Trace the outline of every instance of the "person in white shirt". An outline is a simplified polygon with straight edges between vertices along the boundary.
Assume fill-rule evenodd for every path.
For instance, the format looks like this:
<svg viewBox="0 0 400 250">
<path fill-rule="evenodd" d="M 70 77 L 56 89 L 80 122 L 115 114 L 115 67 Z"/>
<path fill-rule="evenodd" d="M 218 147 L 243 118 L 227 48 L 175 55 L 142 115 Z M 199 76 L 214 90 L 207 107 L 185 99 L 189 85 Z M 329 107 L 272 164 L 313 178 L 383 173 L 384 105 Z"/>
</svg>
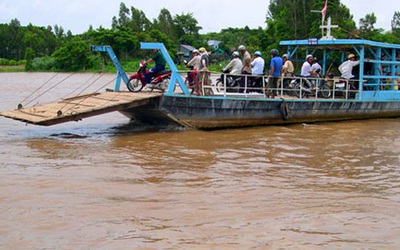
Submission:
<svg viewBox="0 0 400 250">
<path fill-rule="evenodd" d="M 256 51 L 254 54 L 254 58 L 250 65 L 251 65 L 252 73 L 252 75 L 263 75 L 265 62 L 260 51 Z"/>
<path fill-rule="evenodd" d="M 310 54 L 311 55 L 307 55 L 306 60 L 303 64 L 301 70 L 301 76 L 305 76 L 306 77 L 311 76 L 311 68 L 313 60 L 313 56 Z"/>
<path fill-rule="evenodd" d="M 359 65 L 360 61 L 356 59 L 354 54 L 349 54 L 348 56 L 348 60 L 342 63 L 338 68 L 341 74 L 341 77 L 347 79 L 352 79 L 355 77 L 352 72 L 354 66 Z"/>
<path fill-rule="evenodd" d="M 192 52 L 193 56 L 193 58 L 188 62 L 186 66 L 189 68 L 196 70 L 199 70 L 200 66 L 200 59 L 201 59 L 199 51 L 196 49 L 195 48 Z"/>
<path fill-rule="evenodd" d="M 242 62 L 239 57 L 239 52 L 235 51 L 232 54 L 232 59 L 229 63 L 229 64 L 225 66 L 222 70 L 224 72 L 228 72 L 226 71 L 230 70 L 229 73 L 233 75 L 236 75 L 241 74 L 241 73 L 243 66 Z"/>
<path fill-rule="evenodd" d="M 322 69 L 321 65 L 318 63 L 318 59 L 315 57 L 314 56 L 312 67 L 311 65 L 311 70 L 310 74 L 314 76 L 319 77 L 318 70 L 321 71 Z"/>
<path fill-rule="evenodd" d="M 196 84 L 195 78 L 197 77 L 197 71 L 199 70 L 201 58 L 200 53 L 197 49 L 195 49 L 192 51 L 193 57 L 185 66 L 191 70 L 187 73 L 187 80 L 190 87 Z"/>
<path fill-rule="evenodd" d="M 262 58 L 262 54 L 260 51 L 256 51 L 254 54 L 254 56 L 253 60 L 250 65 L 251 67 L 252 72 L 252 76 L 249 80 L 248 86 L 250 87 L 249 92 L 254 91 L 254 90 L 261 87 L 262 83 L 262 77 L 264 73 L 264 69 L 265 63 L 264 59 Z M 255 89 L 251 89 L 251 88 L 255 88 Z"/>
</svg>

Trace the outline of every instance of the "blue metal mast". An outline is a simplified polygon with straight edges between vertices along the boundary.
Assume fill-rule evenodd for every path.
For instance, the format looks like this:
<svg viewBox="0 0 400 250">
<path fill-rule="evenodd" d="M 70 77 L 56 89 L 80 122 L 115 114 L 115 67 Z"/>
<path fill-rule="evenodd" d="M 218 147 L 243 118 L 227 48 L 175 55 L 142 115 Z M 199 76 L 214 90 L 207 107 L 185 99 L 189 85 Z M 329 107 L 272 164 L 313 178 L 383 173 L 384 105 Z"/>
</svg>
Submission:
<svg viewBox="0 0 400 250">
<path fill-rule="evenodd" d="M 127 84 L 129 80 L 126 74 L 112 48 L 110 47 L 112 46 L 102 46 L 92 45 L 91 48 L 92 51 L 107 52 L 109 55 L 114 64 L 117 69 L 117 73 L 116 80 L 114 87 L 114 91 L 119 91 L 120 89 L 121 77 L 125 84 Z"/>
</svg>

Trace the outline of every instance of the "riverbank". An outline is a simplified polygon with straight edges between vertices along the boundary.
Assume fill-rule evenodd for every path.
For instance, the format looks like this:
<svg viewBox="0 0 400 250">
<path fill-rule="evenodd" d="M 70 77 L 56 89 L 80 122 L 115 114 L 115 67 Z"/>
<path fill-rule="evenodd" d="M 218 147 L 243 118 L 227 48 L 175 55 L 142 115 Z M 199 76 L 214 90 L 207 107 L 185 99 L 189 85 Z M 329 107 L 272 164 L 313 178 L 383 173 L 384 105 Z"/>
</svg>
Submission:
<svg viewBox="0 0 400 250">
<path fill-rule="evenodd" d="M 0 72 L 25 72 L 25 65 L 18 65 L 16 66 L 0 66 Z"/>
</svg>

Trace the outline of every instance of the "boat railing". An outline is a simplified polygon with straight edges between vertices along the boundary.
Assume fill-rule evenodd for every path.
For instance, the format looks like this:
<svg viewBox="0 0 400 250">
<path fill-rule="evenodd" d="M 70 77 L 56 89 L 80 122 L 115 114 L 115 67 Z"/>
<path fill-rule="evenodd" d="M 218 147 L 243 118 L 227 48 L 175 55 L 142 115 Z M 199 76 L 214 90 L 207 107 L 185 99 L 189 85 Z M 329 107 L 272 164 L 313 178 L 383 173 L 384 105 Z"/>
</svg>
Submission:
<svg viewBox="0 0 400 250">
<path fill-rule="evenodd" d="M 339 99 L 352 99 L 356 98 L 356 94 L 360 92 L 358 86 L 358 81 L 354 80 L 349 81 L 345 79 L 321 77 L 305 77 L 293 75 L 283 75 L 278 79 L 277 86 L 272 86 L 273 80 L 272 76 L 261 75 L 239 74 L 235 75 L 215 72 L 209 72 L 201 74 L 197 71 L 180 71 L 188 88 L 193 89 L 192 94 L 197 89 L 201 95 L 229 96 L 242 97 L 287 98 L 299 98 L 297 99 L 310 98 Z M 192 80 L 189 76 L 194 73 L 197 76 L 192 75 Z"/>
<path fill-rule="evenodd" d="M 358 86 L 360 85 L 357 80 L 350 80 L 342 79 L 338 77 L 333 78 L 325 77 L 320 77 L 310 76 L 306 77 L 292 74 L 291 75 L 283 74 L 279 82 L 279 91 L 280 95 L 286 95 L 295 96 L 299 98 L 314 98 L 337 99 L 353 99 L 357 96 L 356 94 L 360 92 Z"/>
</svg>

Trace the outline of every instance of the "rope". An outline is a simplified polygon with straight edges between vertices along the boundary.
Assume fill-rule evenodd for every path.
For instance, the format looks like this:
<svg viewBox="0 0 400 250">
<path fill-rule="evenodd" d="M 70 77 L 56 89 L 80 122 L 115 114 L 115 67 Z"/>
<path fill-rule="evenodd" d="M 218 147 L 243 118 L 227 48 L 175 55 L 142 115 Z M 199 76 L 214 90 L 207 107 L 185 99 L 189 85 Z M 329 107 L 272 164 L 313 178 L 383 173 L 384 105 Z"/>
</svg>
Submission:
<svg viewBox="0 0 400 250">
<path fill-rule="evenodd" d="M 93 74 L 87 81 L 77 88 L 68 94 L 67 94 L 63 97 L 61 98 L 65 98 L 71 95 L 76 91 L 83 86 L 87 86 L 88 82 L 97 75 L 95 74 Z M 90 86 L 96 82 L 102 75 L 101 73 L 100 76 L 89 85 Z M 85 89 L 80 92 L 79 93 L 78 95 L 82 93 Z"/>
<path fill-rule="evenodd" d="M 77 106 L 90 97 L 90 95 L 89 95 L 84 98 L 83 98 L 78 102 L 76 103 L 66 110 L 64 112 L 67 112 Z M 100 87 L 99 88 L 94 91 L 97 92 L 104 88 L 109 84 L 116 80 L 116 78 L 113 79 Z M 66 103 L 63 107 L 62 106 L 58 112 L 57 111 L 57 116 L 61 116 L 63 112 L 62 111 L 62 109 L 66 107 L 69 103 Z M 89 87 L 97 81 L 97 80 L 101 78 L 99 76 L 92 84 L 88 86 L 80 92 L 80 94 Z M 108 103 L 107 101 L 104 105 L 107 103 Z"/>
<path fill-rule="evenodd" d="M 354 38 L 358 38 L 364 40 L 366 39 L 357 34 L 355 34 L 347 30 L 342 28 L 343 27 L 339 27 L 338 29 L 339 31 L 342 30 L 346 33 L 351 34 L 349 35 L 356 37 Z"/>
<path fill-rule="evenodd" d="M 59 73 L 57 73 L 55 74 L 46 81 L 34 91 L 24 99 L 22 100 L 18 106 L 19 109 L 22 108 L 22 103 L 26 101 L 28 99 L 35 93 L 43 87 L 50 81 L 56 77 Z M 31 102 L 27 103 L 27 105 L 33 101 L 33 99 Z"/>
<path fill-rule="evenodd" d="M 27 103 L 25 104 L 28 105 L 43 95 L 47 92 L 51 90 L 69 78 L 73 75 L 75 74 L 73 73 L 72 73 L 57 83 L 52 86 L 48 89 Z M 28 97 L 32 96 L 32 94 L 36 92 L 52 79 L 56 76 L 54 76 L 51 78 L 43 84 Z M 18 109 L 22 108 L 22 104 L 21 103 L 18 105 Z M 24 101 L 27 99 L 26 97 Z M 58 74 L 59 73 L 55 74 L 58 75 Z"/>
</svg>

